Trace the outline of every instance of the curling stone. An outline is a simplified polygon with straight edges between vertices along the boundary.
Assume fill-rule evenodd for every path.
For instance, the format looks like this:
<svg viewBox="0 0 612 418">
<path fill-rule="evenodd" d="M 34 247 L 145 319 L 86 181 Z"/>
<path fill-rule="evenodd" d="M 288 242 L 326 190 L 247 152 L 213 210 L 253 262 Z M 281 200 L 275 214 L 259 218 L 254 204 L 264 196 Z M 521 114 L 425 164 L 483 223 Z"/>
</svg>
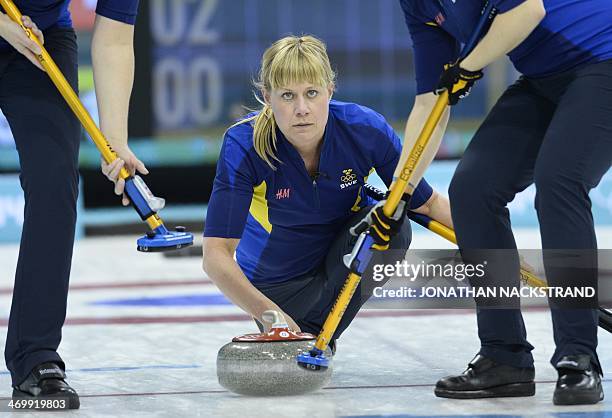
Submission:
<svg viewBox="0 0 612 418">
<path fill-rule="evenodd" d="M 248 334 L 235 338 L 219 350 L 217 358 L 217 374 L 220 385 L 232 392 L 244 395 L 257 396 L 283 396 L 304 394 L 318 390 L 329 383 L 332 373 L 331 360 L 329 366 L 326 370 L 316 371 L 306 370 L 298 365 L 296 359 L 299 354 L 306 353 L 313 347 L 316 337 L 308 333 L 297 333 L 290 330 L 281 315 L 275 311 L 265 311 L 264 320 L 272 323 L 270 331 L 265 333 Z M 325 353 L 326 357 L 331 359 L 331 351 L 328 347 Z"/>
</svg>

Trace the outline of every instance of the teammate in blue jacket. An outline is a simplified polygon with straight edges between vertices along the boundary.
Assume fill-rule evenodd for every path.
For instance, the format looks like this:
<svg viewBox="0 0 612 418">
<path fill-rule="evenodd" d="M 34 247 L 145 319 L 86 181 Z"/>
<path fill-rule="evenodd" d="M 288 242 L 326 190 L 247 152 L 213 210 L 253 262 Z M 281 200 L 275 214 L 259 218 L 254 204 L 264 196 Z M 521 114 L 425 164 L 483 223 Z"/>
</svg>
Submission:
<svg viewBox="0 0 612 418">
<path fill-rule="evenodd" d="M 411 238 L 410 228 L 400 207 L 391 219 L 384 216 L 380 203 L 373 208 L 361 188 L 373 170 L 389 185 L 398 161 L 401 145 L 397 136 L 381 115 L 363 106 L 331 100 L 335 81 L 324 44 L 312 36 L 289 36 L 279 40 L 264 52 L 257 88 L 261 91 L 264 104 L 260 111 L 236 123 L 226 132 L 206 218 L 203 258 L 204 270 L 227 297 L 257 320 L 262 329 L 271 326 L 261 317 L 265 310 L 275 310 L 283 315 L 292 329 L 318 334 L 348 274 L 348 269 L 343 265 L 342 256 L 350 252 L 355 240 L 348 230 L 368 214 L 377 248 L 407 248 Z M 422 180 L 409 204 L 411 208 L 448 224 L 450 219 L 449 203 Z M 363 302 L 359 289 L 350 304 L 334 336 L 334 341 L 355 317 Z"/>
<path fill-rule="evenodd" d="M 417 88 L 415 104 L 407 123 L 405 144 L 411 144 L 436 100 L 434 93 L 448 89 L 451 106 L 467 94 L 475 81 L 482 77 L 482 69 L 506 53 L 523 77 L 506 90 L 478 130 L 468 147 L 455 173 L 449 190 L 453 220 L 459 245 L 464 255 L 474 254 L 477 249 L 516 249 L 506 204 L 533 182 L 537 188 L 536 206 L 540 227 L 547 280 L 550 286 L 566 286 L 571 282 L 584 286 L 597 286 L 596 241 L 588 194 L 611 166 L 612 156 L 612 2 L 605 0 L 490 0 L 499 11 L 488 32 L 466 58 L 457 63 L 460 43 L 465 43 L 473 30 L 485 1 L 459 2 L 452 0 L 400 0 L 413 41 Z M 511 309 L 489 309 L 478 300 L 478 325 L 481 349 L 463 374 L 442 379 L 437 383 L 435 393 L 440 397 L 467 398 L 533 395 L 535 390 L 532 347 L 526 339 L 526 332 L 518 304 Z M 596 353 L 598 316 L 593 301 L 572 307 L 582 309 L 561 309 L 562 300 L 550 300 L 556 349 L 550 361 L 559 373 L 553 400 L 555 404 L 597 403 L 603 398 L 600 364 Z M 505 258 L 506 272 L 490 278 L 497 283 L 512 283 L 518 287 L 519 257 L 512 251 L 513 256 Z M 576 262 L 567 269 L 554 264 L 554 250 L 567 250 Z M 450 114 L 448 109 L 436 131 L 435 141 L 440 141 Z M 465 88 L 456 88 L 459 79 L 466 83 Z"/>
<path fill-rule="evenodd" d="M 18 150 L 21 168 L 20 180 L 25 196 L 25 214 L 5 351 L 5 359 L 12 378 L 13 398 L 62 399 L 66 408 L 79 408 L 79 395 L 65 382 L 65 364 L 57 352 L 65 316 L 76 216 L 76 205 L 78 190 L 78 152 L 81 135 L 80 124 L 34 56 L 40 53 L 40 48 L 26 36 L 22 28 L 0 12 L 0 106 L 9 123 Z M 92 44 L 92 58 L 101 129 L 120 158 L 113 166 L 105 169 L 107 173 L 124 165 L 130 170 L 146 173 L 146 169 L 127 146 L 127 113 L 134 72 L 133 45 L 133 30 L 138 4 L 138 0 L 98 0 Z M 41 40 L 73 88 L 77 91 L 77 44 L 66 0 L 14 1 L 24 15 L 23 22 Z M 115 185 L 115 193 L 122 194 L 123 183 Z"/>
</svg>

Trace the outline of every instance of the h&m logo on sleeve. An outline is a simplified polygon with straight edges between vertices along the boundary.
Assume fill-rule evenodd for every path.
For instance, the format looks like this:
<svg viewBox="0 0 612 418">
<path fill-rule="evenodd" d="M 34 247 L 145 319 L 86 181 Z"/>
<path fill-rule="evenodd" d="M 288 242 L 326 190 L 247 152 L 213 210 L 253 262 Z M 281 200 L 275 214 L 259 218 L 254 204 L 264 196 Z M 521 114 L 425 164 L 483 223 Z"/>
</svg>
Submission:
<svg viewBox="0 0 612 418">
<path fill-rule="evenodd" d="M 277 200 L 289 198 L 290 196 L 291 189 L 289 188 L 279 188 L 275 196 Z"/>
<path fill-rule="evenodd" d="M 357 184 L 357 176 L 354 172 L 353 174 L 353 169 L 346 169 L 342 170 L 343 174 L 340 178 L 341 181 L 340 186 L 341 190 L 346 188 L 354 185 Z"/>
</svg>

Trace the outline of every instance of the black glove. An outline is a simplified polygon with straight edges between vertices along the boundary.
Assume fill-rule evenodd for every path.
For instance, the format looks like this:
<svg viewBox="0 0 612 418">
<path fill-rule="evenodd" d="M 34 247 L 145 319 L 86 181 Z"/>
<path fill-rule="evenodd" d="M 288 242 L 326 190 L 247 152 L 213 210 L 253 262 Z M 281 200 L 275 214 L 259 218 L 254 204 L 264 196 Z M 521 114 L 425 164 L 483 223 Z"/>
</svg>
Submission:
<svg viewBox="0 0 612 418">
<path fill-rule="evenodd" d="M 460 67 L 459 63 L 455 63 L 453 64 L 446 64 L 435 91 L 436 96 L 440 94 L 445 90 L 448 90 L 449 94 L 449 104 L 454 105 L 462 98 L 467 97 L 475 81 L 483 77 L 483 71 L 469 71 Z"/>
<path fill-rule="evenodd" d="M 357 235 L 367 229 L 369 233 L 373 238 L 375 242 L 372 248 L 383 251 L 388 249 L 390 241 L 399 231 L 406 217 L 407 211 L 409 206 L 408 203 L 410 195 L 404 194 L 392 216 L 388 217 L 384 214 L 383 209 L 386 199 L 377 203 L 360 222 L 350 229 L 350 234 Z"/>
</svg>

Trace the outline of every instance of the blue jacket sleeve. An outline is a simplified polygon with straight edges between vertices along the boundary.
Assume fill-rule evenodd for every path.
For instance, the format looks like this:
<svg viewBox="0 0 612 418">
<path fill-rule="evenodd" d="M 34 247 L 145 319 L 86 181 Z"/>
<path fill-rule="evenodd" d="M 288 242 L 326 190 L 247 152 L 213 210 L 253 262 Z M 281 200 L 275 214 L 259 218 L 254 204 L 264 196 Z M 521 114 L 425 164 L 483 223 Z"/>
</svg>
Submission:
<svg viewBox="0 0 612 418">
<path fill-rule="evenodd" d="M 402 148 L 400 139 L 391 126 L 386 123 L 383 134 L 383 140 L 386 146 L 380 148 L 385 150 L 381 154 L 381 158 L 375 161 L 375 168 L 377 173 L 385 183 L 389 187 L 393 179 L 393 174 L 398 163 Z M 433 189 L 423 177 L 417 186 L 410 201 L 410 209 L 415 209 L 423 205 L 433 194 Z"/>
<path fill-rule="evenodd" d="M 445 64 L 455 61 L 458 57 L 460 49 L 460 43 L 433 22 L 427 22 L 427 19 L 417 17 L 409 11 L 405 10 L 405 19 L 412 39 L 413 49 L 413 57 L 417 88 L 417 94 L 432 92 L 435 88 L 442 72 Z"/>
<path fill-rule="evenodd" d="M 134 26 L 136 18 L 139 0 L 98 0 L 96 8 L 96 14 L 106 17 L 110 19 L 129 24 Z"/>
<path fill-rule="evenodd" d="M 208 206 L 206 218 L 204 236 L 210 237 L 233 238 L 241 238 L 245 225 L 253 194 L 253 188 L 256 182 L 253 169 L 246 151 L 227 132 L 221 150 L 211 196 Z"/>
</svg>

